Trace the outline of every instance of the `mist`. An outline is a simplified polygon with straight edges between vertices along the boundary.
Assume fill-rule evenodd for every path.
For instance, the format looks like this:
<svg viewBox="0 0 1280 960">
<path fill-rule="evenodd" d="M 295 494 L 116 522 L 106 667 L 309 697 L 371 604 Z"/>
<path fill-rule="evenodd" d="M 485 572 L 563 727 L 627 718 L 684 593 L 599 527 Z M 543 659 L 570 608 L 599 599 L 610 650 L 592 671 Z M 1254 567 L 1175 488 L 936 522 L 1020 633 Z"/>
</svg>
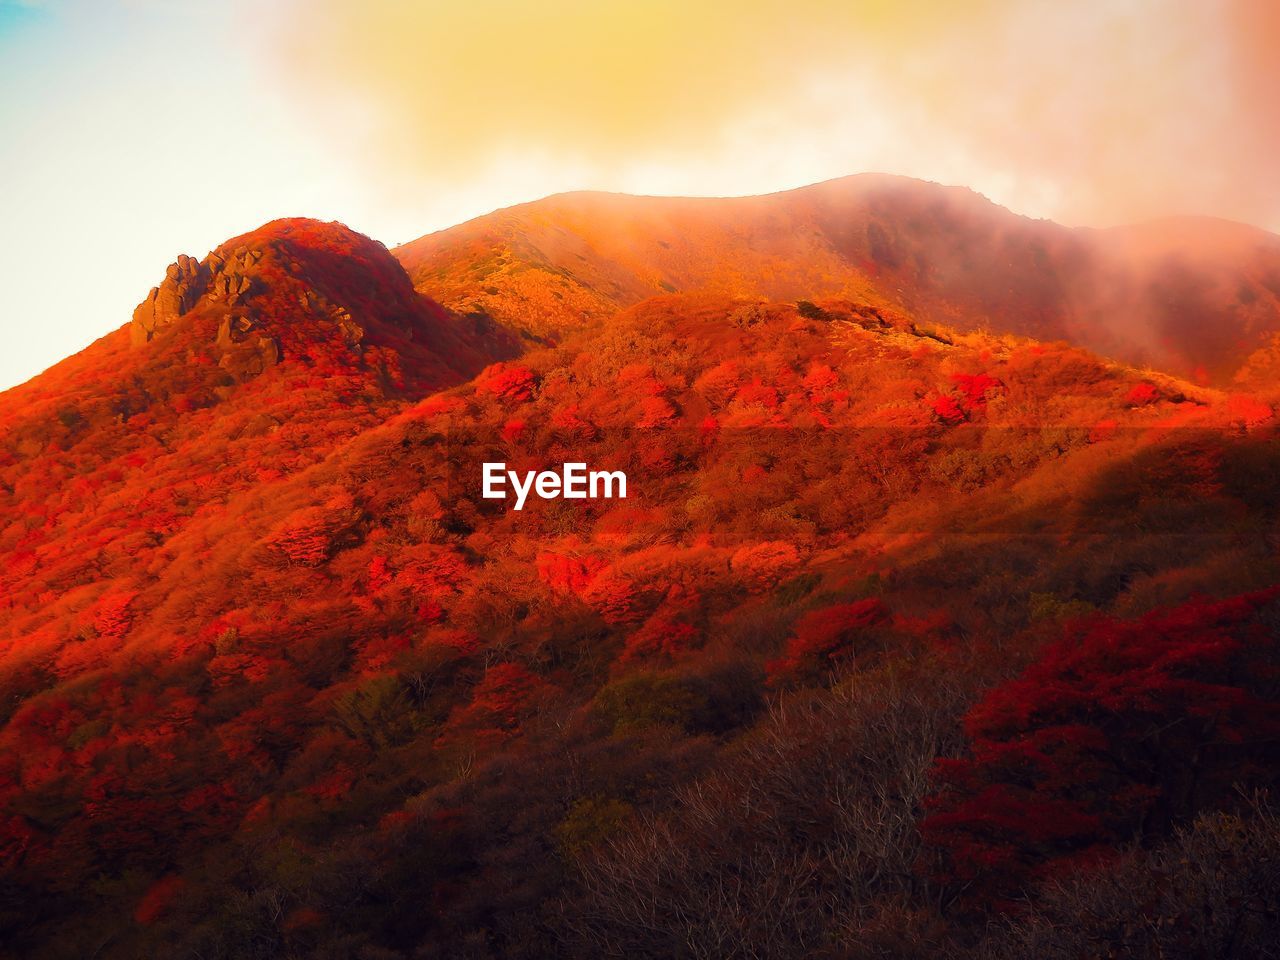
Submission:
<svg viewBox="0 0 1280 960">
<path fill-rule="evenodd" d="M 1280 144 L 1279 12 L 1263 0 L 1172 5 L 1151 0 L 1091 0 L 1069 5 L 1034 0 L 990 0 L 941 13 L 931 4 L 768 0 L 747 10 L 726 2 L 599 5 L 563 0 L 532 6 L 496 0 L 466 6 L 321 0 L 267 23 L 268 42 L 284 84 L 315 117 L 356 117 L 362 129 L 349 147 L 384 190 L 412 204 L 422 193 L 515 182 L 533 194 L 583 187 L 705 195 L 771 190 L 869 169 L 968 185 L 1017 210 L 1074 224 L 1108 225 L 1171 214 L 1205 214 L 1280 227 L 1280 181 L 1269 174 Z"/>
</svg>

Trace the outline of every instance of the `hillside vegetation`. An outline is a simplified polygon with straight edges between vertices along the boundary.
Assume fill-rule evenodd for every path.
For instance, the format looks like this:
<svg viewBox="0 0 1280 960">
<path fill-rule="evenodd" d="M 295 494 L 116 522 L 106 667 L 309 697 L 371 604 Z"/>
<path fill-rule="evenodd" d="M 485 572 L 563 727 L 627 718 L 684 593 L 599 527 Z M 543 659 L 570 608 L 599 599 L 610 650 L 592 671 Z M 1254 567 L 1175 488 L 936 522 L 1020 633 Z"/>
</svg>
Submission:
<svg viewBox="0 0 1280 960">
<path fill-rule="evenodd" d="M 1078 957 L 1122 941 L 1126 956 L 1266 956 L 1280 937 L 1274 790 L 1280 739 L 1280 448 L 1271 378 L 1211 387 L 1014 331 L 946 324 L 864 272 L 839 285 L 770 273 L 764 261 L 742 261 L 743 282 L 688 249 L 688 272 L 662 274 L 675 292 L 645 290 L 634 262 L 595 250 L 597 273 L 565 275 L 514 248 L 483 277 L 440 266 L 443 240 L 391 255 L 341 226 L 283 220 L 174 268 L 131 325 L 0 400 L 0 578 L 0 951 L 23 957 L 698 957 Z M 482 462 L 536 470 L 570 460 L 628 473 L 626 500 L 530 500 L 523 510 L 479 496 Z M 572 219 L 543 226 L 574 247 Z M 450 247 L 461 264 L 486 246 Z"/>
</svg>

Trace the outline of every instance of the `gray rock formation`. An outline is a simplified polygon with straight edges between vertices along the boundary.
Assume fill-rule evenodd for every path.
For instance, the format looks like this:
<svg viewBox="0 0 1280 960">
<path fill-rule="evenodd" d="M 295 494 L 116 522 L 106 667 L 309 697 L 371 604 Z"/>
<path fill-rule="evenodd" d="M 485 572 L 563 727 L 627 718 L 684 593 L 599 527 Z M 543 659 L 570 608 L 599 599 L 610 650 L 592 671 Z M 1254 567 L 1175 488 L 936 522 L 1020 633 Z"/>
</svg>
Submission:
<svg viewBox="0 0 1280 960">
<path fill-rule="evenodd" d="M 208 266 L 185 255 L 180 255 L 177 260 L 167 268 L 165 278 L 159 286 L 152 289 L 147 297 L 134 311 L 131 326 L 131 340 L 136 345 L 150 341 L 159 329 L 173 322 L 190 310 L 206 291 L 209 282 L 210 272 Z"/>
<path fill-rule="evenodd" d="M 203 298 L 234 306 L 244 303 L 253 290 L 252 268 L 263 259 L 263 251 L 244 247 L 226 254 L 213 252 L 203 263 L 182 254 L 167 269 L 165 278 L 134 311 L 131 327 L 131 340 L 136 345 L 147 343 L 164 327 L 174 322 L 189 311 Z"/>
</svg>

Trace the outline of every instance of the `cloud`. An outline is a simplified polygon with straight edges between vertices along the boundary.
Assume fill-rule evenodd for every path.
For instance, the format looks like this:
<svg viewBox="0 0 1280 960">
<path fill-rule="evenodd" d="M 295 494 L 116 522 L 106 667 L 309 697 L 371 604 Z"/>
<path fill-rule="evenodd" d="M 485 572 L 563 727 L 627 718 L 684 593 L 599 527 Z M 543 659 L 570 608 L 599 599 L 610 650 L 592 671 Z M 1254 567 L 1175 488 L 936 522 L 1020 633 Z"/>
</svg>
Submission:
<svg viewBox="0 0 1280 960">
<path fill-rule="evenodd" d="M 857 171 L 841 163 L 862 163 L 1005 190 L 1005 202 L 1042 205 L 1036 211 L 1076 221 L 1107 222 L 1174 212 L 1203 212 L 1280 225 L 1280 183 L 1266 169 L 1279 148 L 1280 13 L 1270 0 L 1238 0 L 1174 5 L 1158 0 L 984 0 L 946 8 L 919 0 L 761 0 L 755 3 L 654 0 L 606 4 L 573 0 L 402 3 L 398 0 L 309 0 L 304 9 L 283 9 L 269 35 L 268 53 L 297 99 L 342 136 L 390 190 L 472 184 L 529 156 L 531 167 L 545 166 L 552 190 L 566 185 L 557 170 L 585 171 L 594 185 L 635 185 L 644 171 L 662 170 L 690 192 L 713 193 L 728 181 L 764 181 L 766 168 L 787 183 L 828 163 L 827 176 Z M 744 131 L 755 129 L 761 139 L 743 144 Z"/>
</svg>

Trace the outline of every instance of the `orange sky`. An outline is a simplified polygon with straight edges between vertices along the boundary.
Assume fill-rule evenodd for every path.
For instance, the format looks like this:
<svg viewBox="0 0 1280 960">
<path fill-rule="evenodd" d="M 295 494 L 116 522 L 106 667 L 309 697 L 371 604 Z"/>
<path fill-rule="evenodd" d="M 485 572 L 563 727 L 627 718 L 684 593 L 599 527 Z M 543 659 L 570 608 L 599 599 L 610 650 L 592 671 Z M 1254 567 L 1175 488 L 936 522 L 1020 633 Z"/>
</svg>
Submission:
<svg viewBox="0 0 1280 960">
<path fill-rule="evenodd" d="M 1280 226 L 1280 103 L 1280 4 L 1270 0 L 982 0 L 953 4 L 915 0 L 758 0 L 751 2 L 668 0 L 606 4 L 576 0 L 410 4 L 394 0 L 307 0 L 308 16 L 282 15 L 271 35 L 282 77 L 297 98 L 322 119 L 336 99 L 361 116 L 370 137 L 351 144 L 393 189 L 431 190 L 516 170 L 554 189 L 585 184 L 653 192 L 712 193 L 772 189 L 869 168 L 969 184 L 1020 210 L 1074 222 L 1102 224 L 1172 213 L 1200 212 Z"/>
<path fill-rule="evenodd" d="M 712 195 L 766 192 L 862 171 L 894 172 L 972 187 L 1018 212 L 1097 226 L 1176 213 L 1208 213 L 1280 230 L 1280 0 L 711 0 L 538 0 L 271 0 L 221 0 L 0 0 L 0 281 L 7 313 L 23 330 L 0 354 L 0 388 L 19 382 L 122 322 L 179 251 L 201 257 L 220 242 L 278 216 L 307 215 L 342 221 L 391 245 L 509 204 L 568 189 Z"/>
</svg>

